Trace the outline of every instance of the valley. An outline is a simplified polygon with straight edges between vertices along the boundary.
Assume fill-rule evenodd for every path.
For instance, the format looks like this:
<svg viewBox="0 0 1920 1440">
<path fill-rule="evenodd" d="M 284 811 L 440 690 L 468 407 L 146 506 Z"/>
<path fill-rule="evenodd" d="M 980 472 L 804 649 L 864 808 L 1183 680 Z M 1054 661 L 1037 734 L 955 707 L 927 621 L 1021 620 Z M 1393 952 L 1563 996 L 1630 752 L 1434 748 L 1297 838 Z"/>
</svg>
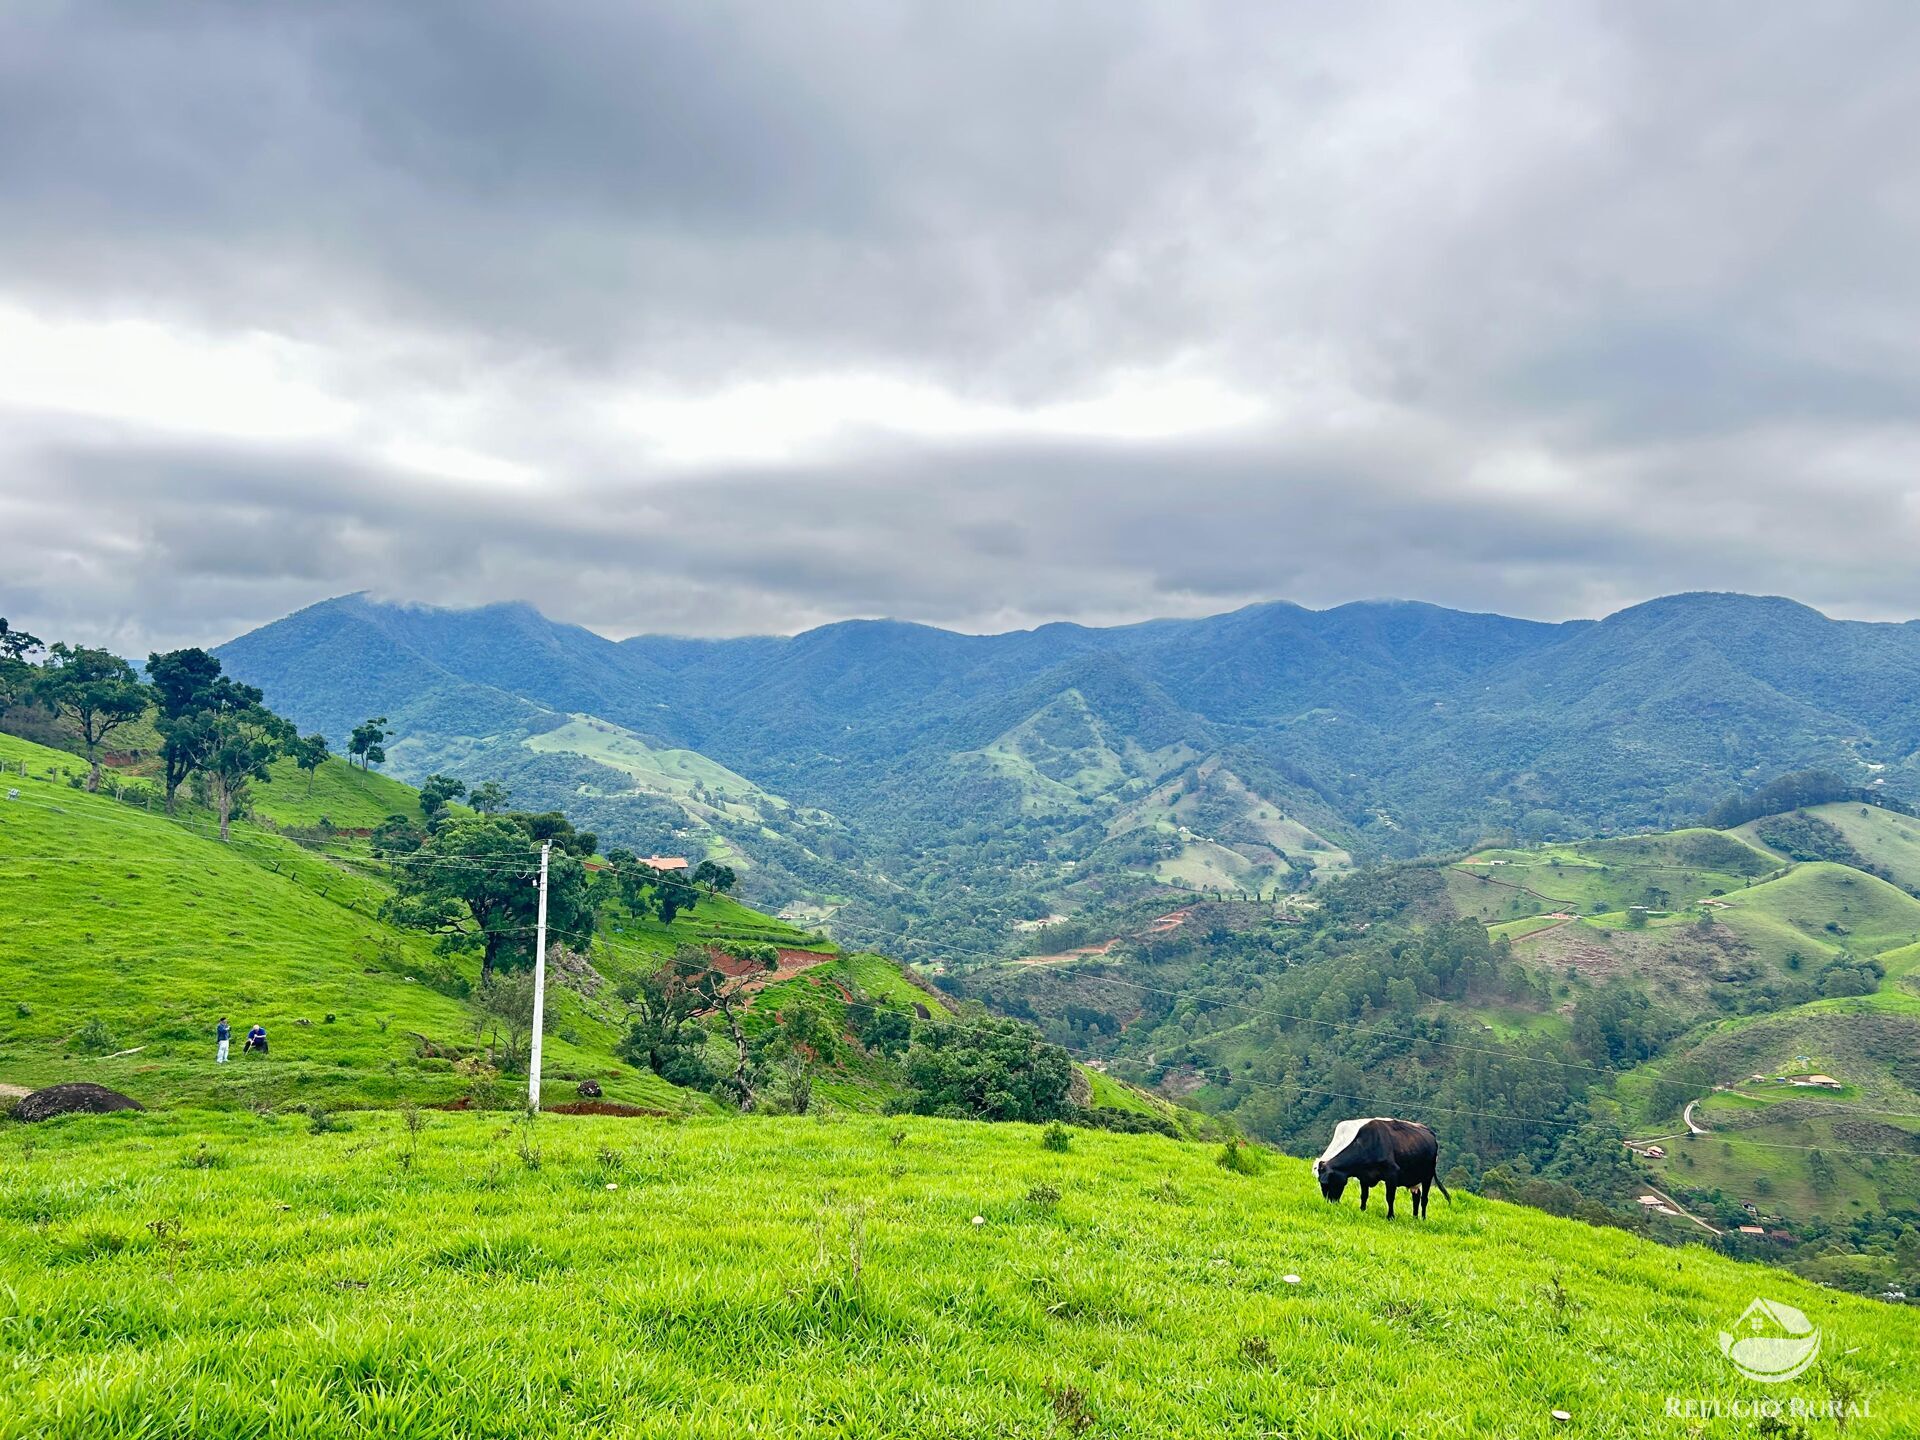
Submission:
<svg viewBox="0 0 1920 1440">
<path fill-rule="evenodd" d="M 33 711 L 0 734 L 0 1087 L 12 1105 L 84 1079 L 143 1108 L 0 1126 L 0 1213 L 26 1221 L 29 1241 L 0 1262 L 0 1291 L 34 1328 L 0 1327 L 12 1377 L 0 1434 L 63 1433 L 67 1414 L 132 1430 L 156 1399 L 230 1426 L 231 1380 L 218 1341 L 238 1257 L 323 1324 L 378 1329 L 358 1350 L 268 1312 L 249 1347 L 246 1374 L 269 1354 L 288 1382 L 274 1402 L 293 1428 L 502 1412 L 513 1404 L 482 1372 L 503 1359 L 530 1370 L 549 1417 L 642 1415 L 676 1436 L 721 1423 L 635 1377 L 698 1371 L 742 1413 L 790 1423 L 795 1394 L 837 1405 L 882 1336 L 951 1332 L 971 1387 L 991 1371 L 1026 1433 L 1142 1413 L 1154 1365 L 1205 1364 L 1232 1378 L 1223 1399 L 1164 1413 L 1165 1434 L 1335 1423 L 1307 1377 L 1353 1356 L 1314 1337 L 1404 1321 L 1485 1334 L 1492 1312 L 1453 1287 L 1464 1267 L 1500 1305 L 1501 1323 L 1532 1354 L 1558 1334 L 1609 1347 L 1609 1372 L 1711 1384 L 1711 1345 L 1682 1360 L 1597 1313 L 1656 1304 L 1691 1326 L 1755 1289 L 1788 1294 L 1861 1342 L 1823 1385 L 1889 1375 L 1890 1306 L 1920 1271 L 1920 820 L 1835 776 L 1789 775 L 1722 807 L 1724 824 L 1529 843 L 1509 834 L 1433 857 L 1383 857 L 1316 792 L 1218 733 L 1201 746 L 1119 727 L 1084 679 L 951 756 L 1019 814 L 999 830 L 903 780 L 899 818 L 927 838 L 880 869 L 841 810 L 794 801 L 697 750 L 578 711 L 520 718 L 511 749 L 474 742 L 490 783 L 433 772 L 419 788 L 286 736 L 227 778 L 225 838 L 199 770 L 164 804 L 167 718 L 139 717 L 93 784 L 76 736 Z M 1418 1223 L 1325 1204 L 1301 1161 L 1351 1113 L 1415 1114 L 1435 1130 L 1452 1203 Z M 853 944 L 859 881 L 959 888 L 993 946 L 951 950 L 952 919 L 903 910 L 924 966 Z M 1430 1411 L 1484 1346 L 1392 1347 L 1341 1392 L 1340 1415 L 1383 1415 L 1410 1390 Z M 1585 1414 L 1663 1434 L 1573 1363 L 1520 1391 L 1485 1388 L 1486 1415 Z M 557 861 L 538 1113 L 527 1109 L 533 857 L 544 840 Z M 58 1363 L 88 1341 L 47 1318 L 75 1307 L 166 1343 L 111 1371 Z M 929 1401 L 961 1414 L 959 1386 L 932 1360 L 907 1364 L 889 1424 Z M 733 896 L 808 864 L 825 877 L 772 914 Z M 270 1036 L 270 1054 L 211 1055 L 219 1017 Z M 522 784 L 558 764 L 573 778 L 547 811 L 515 808 Z M 565 1362 L 520 1316 L 573 1317 Z M 158 1315 L 156 1298 L 189 1278 L 208 1302 Z M 731 1355 L 758 1344 L 781 1358 L 729 1382 Z M 448 1304 L 465 1317 L 455 1343 L 425 1315 Z M 382 719 L 395 767 L 413 743 Z M 1387 1312 L 1345 1280 L 1389 1287 Z M 591 1283 L 605 1313 L 560 1296 Z"/>
<path fill-rule="evenodd" d="M 1352 866 L 1478 846 L 1492 838 L 1522 845 L 1661 830 L 1694 822 L 1725 796 L 1793 770 L 1825 769 L 1859 790 L 1913 790 L 1920 736 L 1896 695 L 1920 682 L 1920 639 L 1910 627 L 1832 621 L 1784 599 L 1698 593 L 1663 598 L 1596 621 L 1543 624 L 1392 601 L 1316 610 L 1269 604 L 1206 619 L 970 636 L 888 621 L 850 621 L 795 636 L 700 641 L 641 635 L 617 642 L 511 604 L 454 612 L 343 596 L 221 646 L 222 660 L 300 723 L 339 738 L 371 713 L 390 717 L 395 773 L 418 782 L 434 771 L 506 784 L 530 804 L 567 807 L 604 834 L 640 844 L 664 828 L 741 870 L 745 895 L 770 908 L 832 900 L 841 937 L 943 967 L 1014 954 L 1017 922 L 1170 885 L 1201 895 L 1304 890 Z"/>
</svg>

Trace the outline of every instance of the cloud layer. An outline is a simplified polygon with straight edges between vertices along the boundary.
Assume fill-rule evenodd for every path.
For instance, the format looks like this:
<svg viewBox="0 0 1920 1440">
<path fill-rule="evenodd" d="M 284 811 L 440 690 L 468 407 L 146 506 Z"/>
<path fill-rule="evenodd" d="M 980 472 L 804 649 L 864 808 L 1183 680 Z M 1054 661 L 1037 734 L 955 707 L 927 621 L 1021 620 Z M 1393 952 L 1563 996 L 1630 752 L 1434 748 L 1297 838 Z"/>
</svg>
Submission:
<svg viewBox="0 0 1920 1440">
<path fill-rule="evenodd" d="M 1212 611 L 1260 597 L 1324 603 L 1391 594 L 1553 618 L 1692 587 L 1787 592 L 1840 615 L 1919 615 L 1920 93 L 1908 74 L 1920 13 L 1896 3 L 1774 14 L 1743 6 L 1374 6 L 1361 16 L 1268 4 L 586 4 L 540 10 L 476 2 L 459 6 L 33 5 L 0 13 L 0 614 L 125 648 L 220 639 L 321 597 L 354 589 L 451 604 L 517 597 L 607 632 L 789 630 L 848 615 L 892 614 L 974 629 Z"/>
</svg>

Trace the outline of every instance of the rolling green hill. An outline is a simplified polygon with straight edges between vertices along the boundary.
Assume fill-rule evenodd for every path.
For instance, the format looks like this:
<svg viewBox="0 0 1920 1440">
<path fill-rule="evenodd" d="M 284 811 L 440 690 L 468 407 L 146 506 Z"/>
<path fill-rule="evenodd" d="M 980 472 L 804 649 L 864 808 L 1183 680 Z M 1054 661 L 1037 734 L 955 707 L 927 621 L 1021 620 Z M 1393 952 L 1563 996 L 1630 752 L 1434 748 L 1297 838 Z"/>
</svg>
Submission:
<svg viewBox="0 0 1920 1440">
<path fill-rule="evenodd" d="M 29 1087 L 75 1078 L 94 1080 L 148 1101 L 214 1104 L 449 1102 L 473 1092 L 473 1081 L 449 1056 L 475 1047 L 473 1016 L 462 999 L 473 977 L 435 952 L 429 939 L 385 924 L 376 915 L 387 888 L 373 867 L 304 848 L 244 824 L 224 846 L 203 829 L 42 777 L 81 768 L 69 756 L 0 734 L 0 760 L 30 769 L 17 798 L 0 807 L 0 1083 Z M 576 994 L 562 991 L 547 1064 L 554 1100 L 571 1095 L 570 1077 L 600 1076 L 610 1099 L 673 1110 L 706 1102 L 613 1060 L 614 1027 L 588 1013 Z M 270 1034 L 270 1061 L 236 1055 L 227 1067 L 213 1066 L 212 1029 L 225 1014 L 239 1034 L 257 1019 Z M 385 804 L 406 788 L 382 780 L 372 791 Z"/>
<path fill-rule="evenodd" d="M 1791 1238 L 1762 1244 L 1767 1257 L 1875 1294 L 1920 1278 L 1920 1258 L 1896 1255 L 1899 1237 L 1920 1223 L 1920 899 L 1876 875 L 1830 860 L 1796 860 L 1751 837 L 1765 822 L 1737 834 L 1701 829 L 1480 851 L 1454 859 L 1369 869 L 1276 905 L 1195 903 L 1178 922 L 1133 920 L 1114 943 L 1065 963 L 1002 965 L 967 976 L 967 988 L 1108 1063 L 1113 1073 L 1154 1086 L 1300 1153 L 1315 1153 L 1331 1123 L 1359 1108 L 1427 1119 L 1462 1162 L 1461 1182 L 1679 1240 L 1706 1235 L 1692 1220 L 1639 1205 L 1649 1183 L 1676 1197 L 1718 1231 L 1760 1221 Z M 1863 845 L 1910 823 L 1889 811 L 1861 817 L 1850 815 Z M 1063 944 L 1087 942 L 1086 926 L 1068 921 L 1048 933 L 1074 932 Z"/>
<path fill-rule="evenodd" d="M 1674 1405 L 1852 1402 L 1847 1436 L 1905 1435 L 1920 1425 L 1920 1316 L 1693 1249 L 1677 1251 L 1467 1194 L 1418 1223 L 1322 1202 L 1300 1161 L 1239 1175 L 1216 1165 L 1217 1146 L 1078 1132 L 1065 1152 L 1045 1149 L 1035 1128 L 887 1118 L 631 1121 L 547 1116 L 530 1126 L 479 1116 L 429 1116 L 417 1135 L 390 1114 L 354 1117 L 351 1132 L 316 1134 L 293 1117 L 239 1115 L 78 1117 L 0 1132 L 0 1213 L 17 1228 L 0 1255 L 0 1437 L 81 1437 L 237 1434 L 622 1434 L 675 1440 L 755 1434 L 1076 1436 L 1697 1435 L 1721 1430 Z M 1730 1369 L 1717 1344 L 1759 1293 L 1799 1308 L 1821 1332 L 1822 1364 L 1788 1385 L 1757 1387 Z"/>
<path fill-rule="evenodd" d="M 0 1085 L 24 1090 L 61 1080 L 94 1079 L 150 1104 L 215 1106 L 512 1105 L 525 1081 L 496 1071 L 495 1026 L 475 1007 L 476 961 L 440 954 L 428 936 L 388 924 L 381 908 L 390 895 L 387 869 L 344 824 L 326 832 L 304 824 L 322 805 L 359 819 L 352 806 L 418 815 L 418 795 L 400 783 L 329 764 L 307 797 L 304 776 L 278 776 L 258 788 L 253 807 L 287 823 L 236 823 L 232 844 L 220 844 L 209 818 L 184 801 L 177 819 L 158 813 L 144 784 L 93 795 L 71 784 L 85 768 L 71 755 L 0 734 L 0 759 L 19 793 L 0 807 Z M 784 1057 L 760 1103 L 794 1104 L 790 1070 L 798 1053 L 812 1094 L 834 1105 L 876 1110 L 911 1098 L 904 1056 L 918 1020 L 967 1027 L 942 998 L 881 955 L 844 955 L 831 942 L 719 895 L 705 895 L 667 924 L 611 904 L 590 944 L 556 931 L 555 942 L 576 953 L 555 959 L 542 1103 L 572 1103 L 578 1082 L 594 1080 L 604 1102 L 671 1114 L 714 1107 L 704 1090 L 682 1088 L 617 1054 L 630 1020 L 614 994 L 687 946 L 730 964 L 745 996 L 744 1031 L 756 1054 Z M 1196 1120 L 1161 1101 L 1083 1073 L 1070 1100 L 1096 1121 L 1179 1130 Z M 273 1045 L 269 1059 L 236 1053 L 228 1066 L 214 1064 L 212 1030 L 224 1014 L 239 1034 L 259 1021 Z M 707 1018 L 703 1048 L 710 1073 L 730 1072 L 738 1052 L 715 1018 Z M 797 1008 L 813 1011 L 819 1023 L 792 1045 L 778 1025 Z M 882 1043 L 877 1016 L 896 1016 Z"/>
<path fill-rule="evenodd" d="M 346 823 L 419 811 L 417 794 L 401 783 L 328 762 L 307 796 L 305 775 L 278 773 L 255 791 L 253 810 L 312 841 L 296 845 L 273 824 L 237 824 L 232 844 L 218 844 L 209 818 L 184 802 L 178 820 L 156 813 L 145 785 L 121 785 L 122 797 L 88 793 L 68 783 L 85 769 L 73 756 L 0 734 L 0 757 L 18 797 L 0 802 L 0 1085 L 27 1088 L 75 1077 L 98 1081 L 154 1104 L 238 1105 L 511 1102 L 514 1082 L 480 1066 L 480 1022 L 471 1006 L 472 964 L 438 954 L 429 937 L 384 922 L 387 876 Z M 667 924 L 615 914 L 585 957 L 588 969 L 554 990 L 543 1096 L 549 1104 L 573 1098 L 575 1081 L 594 1078 L 609 1102 L 674 1112 L 711 1107 L 706 1095 L 681 1089 L 615 1055 L 625 1024 L 604 991 L 688 944 L 721 952 L 769 947 L 784 955 L 775 994 L 792 985 L 834 985 L 833 1037 L 844 1035 L 877 1007 L 945 1016 L 947 1008 L 881 956 L 843 957 L 825 940 L 716 894 Z M 899 1066 L 838 1041 L 820 1092 L 836 1102 L 876 1108 L 900 1092 Z M 238 1053 L 226 1067 L 213 1065 L 212 1027 L 225 1014 L 237 1033 L 260 1021 L 273 1047 L 268 1061 Z M 322 813 L 337 824 L 331 835 L 311 828 Z"/>
</svg>

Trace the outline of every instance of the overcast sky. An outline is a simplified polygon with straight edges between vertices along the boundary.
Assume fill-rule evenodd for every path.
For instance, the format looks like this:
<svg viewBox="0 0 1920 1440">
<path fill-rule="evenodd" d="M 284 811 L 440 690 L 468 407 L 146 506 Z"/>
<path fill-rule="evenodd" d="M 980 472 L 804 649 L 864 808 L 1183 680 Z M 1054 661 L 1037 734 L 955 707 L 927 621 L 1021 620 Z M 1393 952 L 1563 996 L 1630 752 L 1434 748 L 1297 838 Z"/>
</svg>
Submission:
<svg viewBox="0 0 1920 1440">
<path fill-rule="evenodd" d="M 0 9 L 0 612 L 37 631 L 121 647 L 212 642 L 348 590 L 450 605 L 516 598 L 608 633 L 790 631 L 844 616 L 893 615 L 974 630 L 1210 612 L 1269 597 L 1317 605 L 1391 595 L 1548 618 L 1599 614 L 1656 594 L 1701 587 L 1790 594 L 1839 616 L 1920 616 L 1920 5 L 1635 4 L 930 3 L 277 4 L 18 0 Z"/>
</svg>

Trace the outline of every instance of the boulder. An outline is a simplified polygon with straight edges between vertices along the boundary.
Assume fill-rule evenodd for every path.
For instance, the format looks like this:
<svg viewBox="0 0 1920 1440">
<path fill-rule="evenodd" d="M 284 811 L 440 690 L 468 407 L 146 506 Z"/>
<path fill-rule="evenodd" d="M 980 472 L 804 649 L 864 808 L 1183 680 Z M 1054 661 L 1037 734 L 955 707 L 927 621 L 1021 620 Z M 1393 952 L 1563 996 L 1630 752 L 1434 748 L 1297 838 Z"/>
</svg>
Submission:
<svg viewBox="0 0 1920 1440">
<path fill-rule="evenodd" d="M 602 1089 L 598 1082 L 593 1079 L 589 1078 L 579 1082 L 577 1089 L 580 1096 L 588 1098 L 598 1098 L 603 1094 Z"/>
<path fill-rule="evenodd" d="M 28 1094 L 17 1102 L 12 1113 L 17 1121 L 35 1122 L 70 1113 L 103 1113 L 145 1109 L 140 1103 L 107 1087 L 90 1082 L 69 1082 L 46 1087 Z"/>
</svg>

